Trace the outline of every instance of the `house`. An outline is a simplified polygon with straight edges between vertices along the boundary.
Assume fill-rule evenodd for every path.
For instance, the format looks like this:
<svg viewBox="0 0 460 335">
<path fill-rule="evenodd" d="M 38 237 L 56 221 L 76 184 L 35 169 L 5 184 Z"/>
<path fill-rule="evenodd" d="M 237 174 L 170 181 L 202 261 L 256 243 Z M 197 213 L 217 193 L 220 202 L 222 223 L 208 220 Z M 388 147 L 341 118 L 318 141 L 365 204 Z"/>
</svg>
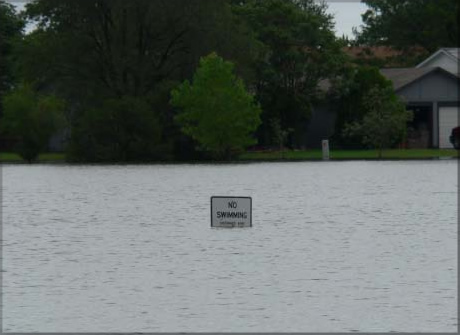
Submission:
<svg viewBox="0 0 460 335">
<path fill-rule="evenodd" d="M 414 119 L 408 126 L 408 147 L 413 148 L 452 148 L 452 144 L 449 141 L 449 137 L 453 128 L 458 126 L 460 80 L 459 76 L 440 67 L 423 67 L 419 68 L 403 68 L 381 69 L 382 75 L 392 81 L 395 91 L 406 103 L 407 109 L 413 111 Z"/>
<path fill-rule="evenodd" d="M 393 82 L 395 92 L 406 101 L 409 110 L 414 111 L 414 119 L 409 126 L 409 146 L 415 147 L 452 148 L 449 137 L 453 128 L 459 125 L 460 102 L 459 69 L 459 48 L 442 48 L 423 61 L 414 68 L 406 69 L 382 69 L 381 73 Z"/>
<path fill-rule="evenodd" d="M 459 74 L 460 50 L 459 48 L 442 48 L 420 63 L 415 67 L 417 68 L 436 67 L 440 67 L 450 72 L 455 74 Z"/>
<path fill-rule="evenodd" d="M 408 125 L 408 131 L 407 148 L 454 148 L 448 140 L 453 128 L 459 126 L 460 100 L 460 77 L 458 71 L 459 49 L 449 48 L 444 48 L 435 53 L 413 68 L 385 68 L 380 70 L 381 74 L 393 83 L 394 91 L 405 101 L 408 110 L 413 111 L 414 119 Z M 307 148 L 321 148 L 321 139 L 330 138 L 334 133 L 336 114 L 333 101 L 327 101 L 314 107 L 311 120 L 307 128 Z M 324 92 L 330 89 L 330 82 L 326 80 L 319 83 L 319 90 Z"/>
</svg>

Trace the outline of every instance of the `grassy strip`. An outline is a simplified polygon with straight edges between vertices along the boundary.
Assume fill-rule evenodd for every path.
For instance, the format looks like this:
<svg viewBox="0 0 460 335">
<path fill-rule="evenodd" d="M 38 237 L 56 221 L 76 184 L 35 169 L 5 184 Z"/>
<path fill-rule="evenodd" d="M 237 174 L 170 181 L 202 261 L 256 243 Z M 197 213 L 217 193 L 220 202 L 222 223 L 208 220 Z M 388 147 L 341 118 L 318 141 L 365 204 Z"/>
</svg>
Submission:
<svg viewBox="0 0 460 335">
<path fill-rule="evenodd" d="M 309 150 L 305 151 L 285 151 L 281 157 L 281 153 L 276 151 L 268 152 L 248 152 L 243 154 L 238 158 L 242 161 L 269 161 L 292 160 L 318 160 L 322 159 L 322 154 L 321 150 Z M 396 149 L 394 150 L 385 150 L 383 153 L 383 159 L 426 159 L 437 158 L 458 157 L 458 151 L 453 149 L 416 149 L 400 150 Z M 330 158 L 338 160 L 378 159 L 378 152 L 375 150 L 339 150 L 330 152 Z M 44 153 L 39 155 L 38 163 L 55 162 L 65 162 L 65 153 Z M 13 163 L 24 162 L 18 154 L 12 153 L 0 153 L 0 162 L 9 163 Z"/>
<path fill-rule="evenodd" d="M 387 150 L 383 151 L 383 159 L 426 159 L 437 158 L 458 157 L 458 151 L 453 149 L 411 149 L 403 150 L 395 149 L 393 150 Z M 285 151 L 281 157 L 280 152 L 248 152 L 240 156 L 240 160 L 256 161 L 271 160 L 280 160 L 284 159 L 289 160 L 315 160 L 322 159 L 322 154 L 321 150 L 311 150 L 307 151 Z M 330 151 L 330 159 L 342 159 L 346 160 L 359 159 L 378 159 L 378 150 L 339 150 L 335 151 Z"/>
<path fill-rule="evenodd" d="M 63 153 L 44 153 L 39 155 L 37 163 L 38 162 L 64 162 L 65 160 L 65 154 Z M 14 153 L 0 153 L 0 162 L 4 162 L 5 163 L 10 162 L 14 163 L 21 162 L 25 162 L 18 154 Z"/>
</svg>

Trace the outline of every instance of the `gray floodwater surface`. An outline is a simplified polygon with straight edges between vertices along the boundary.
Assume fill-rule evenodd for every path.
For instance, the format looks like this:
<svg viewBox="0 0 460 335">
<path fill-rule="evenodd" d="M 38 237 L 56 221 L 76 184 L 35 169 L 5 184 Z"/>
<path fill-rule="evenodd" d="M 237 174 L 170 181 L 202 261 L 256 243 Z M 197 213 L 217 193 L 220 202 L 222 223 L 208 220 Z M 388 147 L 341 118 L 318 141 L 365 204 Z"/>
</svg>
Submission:
<svg viewBox="0 0 460 335">
<path fill-rule="evenodd" d="M 457 328 L 457 203 L 458 180 L 457 160 L 443 161 L 327 162 L 206 165 L 73 166 L 63 165 L 3 165 L 3 265 L 3 331 L 8 332 L 383 332 L 455 332 Z M 253 208 L 253 228 L 210 229 L 210 199 L 212 195 L 251 196 Z"/>
</svg>

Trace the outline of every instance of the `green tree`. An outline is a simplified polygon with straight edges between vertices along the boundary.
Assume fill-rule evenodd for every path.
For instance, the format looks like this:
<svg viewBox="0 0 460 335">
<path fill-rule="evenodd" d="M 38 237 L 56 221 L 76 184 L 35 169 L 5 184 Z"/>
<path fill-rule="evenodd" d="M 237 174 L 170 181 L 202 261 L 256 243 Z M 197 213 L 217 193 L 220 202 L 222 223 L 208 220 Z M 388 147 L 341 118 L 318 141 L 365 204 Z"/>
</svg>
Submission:
<svg viewBox="0 0 460 335">
<path fill-rule="evenodd" d="M 271 122 L 270 123 L 272 128 L 273 136 L 274 136 L 273 141 L 279 148 L 280 158 L 284 159 L 284 149 L 285 151 L 284 145 L 285 147 L 289 134 L 294 130 L 292 129 L 282 129 L 280 120 L 275 118 L 275 119 L 270 120 Z"/>
<path fill-rule="evenodd" d="M 196 11 L 194 4 L 176 1 L 154 1 L 136 0 L 132 1 L 110 0 L 86 0 L 80 1 L 38 0 L 28 4 L 26 12 L 28 19 L 38 22 L 38 29 L 26 38 L 22 52 L 24 74 L 33 79 L 38 79 L 41 85 L 50 85 L 59 90 L 68 97 L 72 97 L 80 102 L 83 100 L 98 101 L 126 95 L 139 96 L 152 93 L 158 83 L 180 70 L 178 57 L 185 53 L 187 39 L 191 30 L 190 20 Z"/>
<path fill-rule="evenodd" d="M 27 18 L 38 23 L 38 29 L 26 36 L 18 51 L 20 72 L 23 77 L 35 83 L 40 89 L 51 90 L 64 97 L 72 108 L 69 116 L 72 126 L 87 124 L 87 120 L 79 120 L 87 117 L 88 111 L 104 113 L 102 107 L 107 100 L 120 101 L 125 97 L 147 97 L 148 102 L 156 112 L 166 146 L 180 134 L 178 127 L 173 121 L 172 109 L 169 104 L 171 88 L 164 89 L 171 84 L 192 77 L 201 57 L 215 50 L 236 63 L 238 73 L 248 77 L 251 71 L 248 65 L 253 53 L 253 38 L 250 31 L 235 19 L 227 0 L 84 0 L 80 1 L 64 0 L 35 0 L 27 5 Z M 72 137 L 86 136 L 87 132 L 72 128 Z M 87 142 L 84 138 L 73 141 L 75 145 Z M 74 151 L 84 154 L 86 146 Z"/>
<path fill-rule="evenodd" d="M 72 138 L 69 160 L 98 161 L 119 161 L 117 162 L 152 160 L 164 158 L 161 151 L 161 129 L 159 119 L 146 99 L 137 97 L 126 96 L 119 98 L 106 100 L 99 106 L 87 110 L 78 121 L 73 130 L 76 134 Z"/>
<path fill-rule="evenodd" d="M 2 119 L 1 129 L 2 133 L 19 138 L 19 142 L 17 147 L 17 151 L 22 158 L 30 163 L 35 160 L 40 152 L 46 150 L 48 142 L 52 135 L 63 127 L 64 122 L 63 113 L 65 106 L 63 101 L 51 95 L 40 95 L 33 91 L 30 86 L 24 85 L 5 96 L 3 100 L 4 106 L 4 116 Z"/>
<path fill-rule="evenodd" d="M 378 68 L 367 66 L 356 67 L 352 66 L 343 71 L 342 75 L 337 80 L 333 81 L 333 86 L 330 98 L 336 101 L 335 105 L 337 109 L 337 119 L 335 123 L 335 133 L 333 137 L 334 145 L 349 148 L 358 148 L 362 145 L 361 137 L 356 134 L 353 137 L 350 133 L 345 137 L 342 131 L 347 123 L 361 122 L 364 116 L 368 111 L 365 101 L 371 90 L 376 89 L 384 90 L 387 88 L 392 88 L 392 82 L 385 78 L 380 72 Z"/>
<path fill-rule="evenodd" d="M 247 93 L 243 81 L 233 74 L 234 65 L 213 53 L 199 61 L 200 65 L 194 76 L 192 85 L 188 80 L 172 91 L 171 105 L 183 111 L 175 118 L 181 126 L 184 133 L 192 137 L 199 145 L 202 150 L 210 152 L 217 159 L 230 159 L 234 153 L 242 150 L 256 141 L 250 136 L 257 128 L 260 123 L 260 108 L 255 102 L 253 96 Z"/>
<path fill-rule="evenodd" d="M 344 134 L 350 136 L 360 135 L 363 144 L 377 149 L 379 158 L 381 158 L 383 149 L 389 148 L 405 139 L 407 124 L 412 118 L 411 112 L 407 111 L 405 105 L 395 93 L 391 87 L 381 88 L 376 87 L 370 90 L 364 98 L 364 106 L 367 111 L 361 121 L 356 121 L 345 125 Z"/>
<path fill-rule="evenodd" d="M 384 45 L 396 47 L 402 49 L 406 49 L 414 46 L 423 47 L 428 53 L 432 53 L 441 47 L 459 47 L 458 20 L 459 4 L 458 0 L 364 0 L 364 2 L 369 8 L 362 16 L 364 24 L 361 32 L 355 32 L 357 39 L 360 44 L 374 45 Z"/>
<path fill-rule="evenodd" d="M 14 75 L 12 70 L 13 66 L 13 60 L 15 56 L 14 51 L 14 46 L 21 38 L 23 33 L 24 23 L 22 19 L 17 15 L 12 5 L 2 0 L 0 0 L 0 118 L 2 115 L 2 109 L 1 98 L 13 87 L 14 79 Z"/>
<path fill-rule="evenodd" d="M 108 95 L 120 97 L 124 95 L 139 96 L 151 93 L 163 79 L 177 79 L 184 72 L 193 71 L 200 57 L 214 49 L 225 49 L 224 54 L 231 53 L 235 58 L 246 53 L 234 46 L 248 47 L 243 38 L 236 38 L 236 34 L 241 32 L 233 21 L 230 10 L 226 0 L 130 0 L 84 0 L 80 1 L 46 0 L 37 0 L 28 4 L 26 13 L 28 18 L 38 22 L 38 30 L 29 36 L 30 42 L 24 50 L 28 57 L 33 57 L 38 47 L 41 62 L 49 67 L 48 76 L 38 77 L 43 80 L 61 81 L 67 89 L 75 93 L 82 84 L 90 88 L 89 93 L 97 87 L 97 94 L 104 93 Z M 31 66 L 28 73 L 36 78 L 42 69 L 36 66 Z M 40 35 L 45 36 L 37 43 Z M 86 90 L 80 93 L 89 94 Z"/>
<path fill-rule="evenodd" d="M 253 63 L 256 79 L 253 86 L 264 112 L 262 116 L 262 125 L 258 132 L 259 141 L 264 144 L 271 144 L 273 137 L 273 128 L 270 123 L 272 119 L 279 119 L 283 128 L 290 128 L 294 130 L 289 137 L 289 145 L 296 147 L 302 146 L 302 140 L 309 118 L 312 104 L 315 100 L 319 81 L 334 75 L 344 62 L 341 47 L 333 31 L 333 18 L 325 12 L 327 8 L 325 4 L 319 4 L 312 0 L 263 0 L 234 1 L 233 8 L 237 16 L 241 18 L 252 28 L 261 44 L 259 56 Z"/>
</svg>

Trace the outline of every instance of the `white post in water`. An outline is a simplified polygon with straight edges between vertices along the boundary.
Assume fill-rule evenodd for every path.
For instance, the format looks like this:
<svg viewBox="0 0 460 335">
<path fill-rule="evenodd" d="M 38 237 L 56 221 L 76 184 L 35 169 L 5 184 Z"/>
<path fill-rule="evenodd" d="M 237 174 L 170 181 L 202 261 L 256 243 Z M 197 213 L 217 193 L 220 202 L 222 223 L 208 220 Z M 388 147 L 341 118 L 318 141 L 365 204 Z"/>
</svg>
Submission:
<svg viewBox="0 0 460 335">
<path fill-rule="evenodd" d="M 323 160 L 329 160 L 329 141 L 327 140 L 323 140 L 322 143 L 322 154 Z"/>
</svg>

